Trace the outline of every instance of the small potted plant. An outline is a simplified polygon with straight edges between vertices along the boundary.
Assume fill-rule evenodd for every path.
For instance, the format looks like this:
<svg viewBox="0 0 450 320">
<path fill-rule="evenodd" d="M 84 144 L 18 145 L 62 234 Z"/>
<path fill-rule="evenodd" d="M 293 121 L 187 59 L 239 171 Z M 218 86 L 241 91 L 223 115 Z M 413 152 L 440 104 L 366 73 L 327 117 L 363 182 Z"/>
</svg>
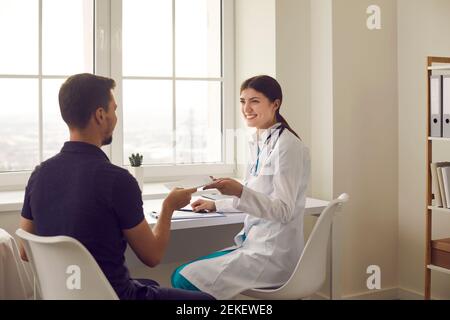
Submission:
<svg viewBox="0 0 450 320">
<path fill-rule="evenodd" d="M 139 187 L 141 189 L 141 193 L 143 191 L 144 173 L 143 166 L 142 168 L 143 156 L 138 153 L 136 154 L 133 153 L 129 158 L 130 164 L 132 168 L 132 175 L 134 176 L 138 183 Z"/>
</svg>

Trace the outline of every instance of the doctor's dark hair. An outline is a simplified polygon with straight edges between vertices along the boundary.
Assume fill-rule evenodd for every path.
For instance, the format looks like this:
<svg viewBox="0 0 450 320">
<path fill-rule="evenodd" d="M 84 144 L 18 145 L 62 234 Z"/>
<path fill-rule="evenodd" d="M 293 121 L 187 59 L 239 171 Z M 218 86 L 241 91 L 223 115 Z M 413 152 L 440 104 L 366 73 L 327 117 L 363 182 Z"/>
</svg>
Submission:
<svg viewBox="0 0 450 320">
<path fill-rule="evenodd" d="M 70 76 L 62 85 L 59 92 L 59 102 L 61 115 L 63 119 L 70 128 L 84 129 L 88 124 L 91 117 L 99 107 L 108 112 L 108 107 L 111 100 L 111 89 L 115 89 L 115 81 L 112 79 L 87 73 Z"/>
<path fill-rule="evenodd" d="M 276 79 L 266 75 L 261 75 L 250 78 L 244 81 L 241 86 L 240 91 L 241 92 L 249 88 L 253 89 L 258 92 L 261 93 L 269 99 L 269 101 L 273 103 L 274 101 L 279 100 L 280 102 L 280 106 L 276 112 L 276 120 L 281 123 L 287 129 L 294 134 L 297 138 L 301 139 L 297 133 L 291 128 L 285 118 L 280 114 L 280 110 L 283 98 L 282 88 Z"/>
</svg>

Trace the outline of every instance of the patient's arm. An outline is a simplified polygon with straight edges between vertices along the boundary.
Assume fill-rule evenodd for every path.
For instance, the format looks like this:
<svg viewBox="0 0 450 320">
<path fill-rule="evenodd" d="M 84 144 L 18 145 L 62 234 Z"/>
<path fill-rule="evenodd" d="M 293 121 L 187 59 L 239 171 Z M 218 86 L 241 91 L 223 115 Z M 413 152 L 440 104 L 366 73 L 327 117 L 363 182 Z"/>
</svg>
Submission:
<svg viewBox="0 0 450 320">
<path fill-rule="evenodd" d="M 166 208 L 163 205 L 160 216 L 158 219 L 156 224 L 152 230 L 145 219 L 135 227 L 123 231 L 130 246 L 143 263 L 150 267 L 155 267 L 160 263 L 164 255 L 165 250 L 168 244 L 170 236 L 170 231 L 171 217 L 174 209 Z"/>
<path fill-rule="evenodd" d="M 191 199 L 191 195 L 197 190 L 195 188 L 191 189 L 173 189 L 163 203 L 161 213 L 152 231 L 145 218 L 135 227 L 123 231 L 131 247 L 141 261 L 145 264 L 151 267 L 157 266 L 161 261 L 163 257 L 170 238 L 170 234 L 171 218 L 174 210 L 181 208 L 188 204 Z"/>
</svg>

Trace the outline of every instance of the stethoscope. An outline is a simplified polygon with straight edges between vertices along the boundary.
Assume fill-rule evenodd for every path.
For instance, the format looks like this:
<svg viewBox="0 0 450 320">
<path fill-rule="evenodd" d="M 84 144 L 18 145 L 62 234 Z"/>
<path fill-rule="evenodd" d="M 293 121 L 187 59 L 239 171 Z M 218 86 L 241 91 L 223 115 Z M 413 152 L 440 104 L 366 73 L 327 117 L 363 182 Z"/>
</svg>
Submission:
<svg viewBox="0 0 450 320">
<path fill-rule="evenodd" d="M 273 150 L 278 142 L 279 139 L 286 127 L 282 124 L 276 128 L 270 133 L 266 139 L 262 148 L 260 148 L 258 141 L 257 144 L 257 156 L 256 161 L 252 166 L 250 170 L 250 174 L 255 177 L 258 176 L 258 171 L 260 163 L 260 156 L 262 152 L 268 146 L 273 134 L 274 133 L 278 131 L 279 131 L 277 138 L 273 144 L 273 146 L 271 150 L 268 155 L 268 157 Z"/>
</svg>

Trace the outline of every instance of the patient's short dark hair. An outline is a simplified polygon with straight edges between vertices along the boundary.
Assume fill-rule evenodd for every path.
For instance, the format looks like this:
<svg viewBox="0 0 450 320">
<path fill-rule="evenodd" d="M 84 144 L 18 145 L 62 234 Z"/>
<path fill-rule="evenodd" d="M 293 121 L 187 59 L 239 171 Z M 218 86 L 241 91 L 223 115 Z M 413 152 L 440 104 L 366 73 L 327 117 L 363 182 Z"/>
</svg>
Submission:
<svg viewBox="0 0 450 320">
<path fill-rule="evenodd" d="M 84 129 L 88 124 L 92 114 L 100 107 L 108 111 L 108 107 L 111 97 L 110 91 L 115 88 L 115 82 L 113 79 L 86 73 L 71 76 L 62 85 L 59 92 L 59 102 L 61 114 L 63 119 L 70 128 Z"/>
</svg>

